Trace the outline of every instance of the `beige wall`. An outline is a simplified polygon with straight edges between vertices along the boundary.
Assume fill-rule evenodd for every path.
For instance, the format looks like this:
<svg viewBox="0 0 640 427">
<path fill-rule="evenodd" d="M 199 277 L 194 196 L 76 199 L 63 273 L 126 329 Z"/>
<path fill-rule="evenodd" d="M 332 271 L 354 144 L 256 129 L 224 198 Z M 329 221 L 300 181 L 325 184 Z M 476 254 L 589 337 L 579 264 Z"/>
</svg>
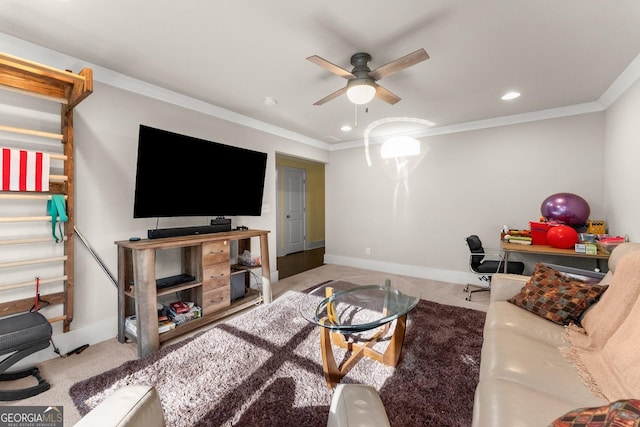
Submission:
<svg viewBox="0 0 640 427">
<path fill-rule="evenodd" d="M 457 283 L 465 283 L 468 278 L 468 250 L 464 238 L 473 233 L 481 237 L 486 249 L 498 250 L 499 232 L 504 224 L 512 228 L 529 228 L 529 221 L 539 219 L 541 202 L 549 195 L 560 192 L 572 192 L 580 195 L 590 203 L 592 218 L 606 219 L 604 204 L 604 113 L 601 112 L 421 138 L 422 155 L 400 161 L 380 159 L 379 144 L 371 147 L 371 166 L 367 162 L 362 147 L 332 151 L 327 168 L 327 215 L 326 262 L 355 265 L 378 270 L 395 272 Z"/>
<path fill-rule="evenodd" d="M 628 235 L 631 241 L 640 242 L 640 199 L 637 195 L 640 181 L 640 146 L 639 142 L 640 130 L 640 82 L 636 82 L 606 111 L 606 140 L 604 161 L 605 165 L 605 203 L 610 234 L 623 235 Z"/>
</svg>

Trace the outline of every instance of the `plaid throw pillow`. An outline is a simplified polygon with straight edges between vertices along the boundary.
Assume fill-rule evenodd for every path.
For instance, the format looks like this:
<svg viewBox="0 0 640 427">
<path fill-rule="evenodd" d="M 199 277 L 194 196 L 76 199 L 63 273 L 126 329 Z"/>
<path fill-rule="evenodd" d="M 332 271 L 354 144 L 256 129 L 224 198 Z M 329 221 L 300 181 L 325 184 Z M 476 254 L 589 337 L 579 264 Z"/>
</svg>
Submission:
<svg viewBox="0 0 640 427">
<path fill-rule="evenodd" d="M 596 284 L 589 284 L 569 278 L 558 271 L 541 263 L 537 263 L 531 278 L 518 294 L 508 300 L 510 302 L 537 315 L 560 325 L 566 325 L 570 323 L 579 324 L 579 319 L 581 315 L 588 307 L 597 302 L 608 287 Z"/>
<path fill-rule="evenodd" d="M 632 427 L 640 425 L 640 400 L 630 399 L 628 400 L 620 400 L 604 406 L 591 408 L 581 408 L 570 411 L 552 422 L 549 427 Z"/>
</svg>

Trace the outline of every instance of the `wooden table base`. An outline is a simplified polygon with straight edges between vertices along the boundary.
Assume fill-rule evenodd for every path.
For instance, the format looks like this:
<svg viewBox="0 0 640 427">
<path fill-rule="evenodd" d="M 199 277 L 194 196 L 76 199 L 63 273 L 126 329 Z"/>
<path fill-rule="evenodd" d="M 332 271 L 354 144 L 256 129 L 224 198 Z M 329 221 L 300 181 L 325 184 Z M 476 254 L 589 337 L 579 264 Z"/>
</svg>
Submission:
<svg viewBox="0 0 640 427">
<path fill-rule="evenodd" d="M 390 324 L 382 325 L 377 332 L 363 344 L 359 344 L 347 341 L 343 335 L 337 332 L 333 332 L 328 328 L 322 326 L 320 334 L 320 345 L 323 361 L 323 366 L 325 377 L 327 384 L 330 388 L 334 388 L 352 367 L 364 356 L 368 357 L 379 362 L 389 366 L 395 367 L 398 363 L 404 339 L 406 327 L 406 314 L 397 319 L 395 328 L 384 354 L 371 348 L 389 331 Z M 336 362 L 332 346 L 332 343 L 353 353 L 339 368 Z"/>
</svg>

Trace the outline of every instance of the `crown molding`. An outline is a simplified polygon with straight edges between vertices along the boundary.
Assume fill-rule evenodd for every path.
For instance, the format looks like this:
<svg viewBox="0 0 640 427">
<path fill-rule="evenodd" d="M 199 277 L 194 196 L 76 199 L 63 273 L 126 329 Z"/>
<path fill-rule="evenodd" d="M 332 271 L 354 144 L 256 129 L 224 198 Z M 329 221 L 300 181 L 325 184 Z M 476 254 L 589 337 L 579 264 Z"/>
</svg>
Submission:
<svg viewBox="0 0 640 427">
<path fill-rule="evenodd" d="M 94 81 L 191 110 L 290 140 L 312 146 L 324 150 L 328 150 L 330 145 L 326 143 L 283 128 L 242 115 L 220 107 L 179 93 L 114 71 L 100 66 L 23 40 L 0 32 L 0 50 L 11 54 L 62 69 L 92 67 Z"/>
</svg>

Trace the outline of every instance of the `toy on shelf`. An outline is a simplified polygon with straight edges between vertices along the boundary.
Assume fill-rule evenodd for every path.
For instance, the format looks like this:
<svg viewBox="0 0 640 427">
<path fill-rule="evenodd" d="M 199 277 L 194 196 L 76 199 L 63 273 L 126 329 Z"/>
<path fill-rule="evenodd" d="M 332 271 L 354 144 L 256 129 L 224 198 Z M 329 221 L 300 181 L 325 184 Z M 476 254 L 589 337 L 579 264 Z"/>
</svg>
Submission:
<svg viewBox="0 0 640 427">
<path fill-rule="evenodd" d="M 509 229 L 507 226 L 504 226 L 501 235 L 501 240 L 506 242 L 519 244 L 528 245 L 532 244 L 532 240 L 530 230 Z"/>
<path fill-rule="evenodd" d="M 547 232 L 547 240 L 550 246 L 561 249 L 565 249 L 574 248 L 575 244 L 578 243 L 578 233 L 574 228 L 567 225 L 558 225 L 550 228 Z"/>
<path fill-rule="evenodd" d="M 587 224 L 587 233 L 592 234 L 605 234 L 606 232 L 606 222 L 602 220 L 589 220 Z"/>
</svg>

